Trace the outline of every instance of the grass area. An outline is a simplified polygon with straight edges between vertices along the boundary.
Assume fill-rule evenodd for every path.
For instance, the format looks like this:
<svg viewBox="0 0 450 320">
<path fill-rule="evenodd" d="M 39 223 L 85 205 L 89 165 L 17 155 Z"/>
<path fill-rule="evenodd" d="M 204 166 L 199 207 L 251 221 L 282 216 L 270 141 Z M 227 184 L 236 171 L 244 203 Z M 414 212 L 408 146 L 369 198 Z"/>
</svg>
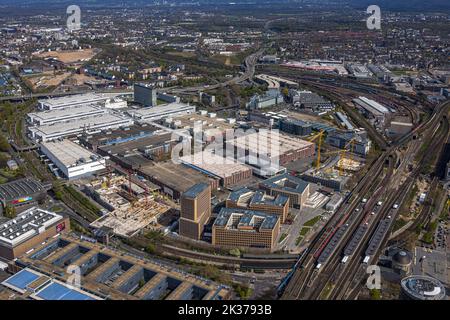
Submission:
<svg viewBox="0 0 450 320">
<path fill-rule="evenodd" d="M 398 219 L 394 222 L 393 231 L 394 232 L 400 229 L 407 224 L 408 221 L 405 220 L 401 218 Z"/>
<path fill-rule="evenodd" d="M 64 211 L 64 209 L 60 206 L 56 205 L 50 208 L 50 210 L 51 212 L 60 213 Z"/>
<path fill-rule="evenodd" d="M 288 234 L 287 233 L 283 233 L 280 237 L 278 243 L 281 243 L 287 238 Z"/>
<path fill-rule="evenodd" d="M 320 222 L 321 217 L 320 215 L 306 222 L 303 226 L 306 227 L 313 227 L 319 220 Z"/>
<path fill-rule="evenodd" d="M 300 244 L 304 237 L 303 236 L 299 236 L 296 240 L 296 245 L 298 246 Z"/>
<path fill-rule="evenodd" d="M 306 236 L 311 229 L 310 227 L 304 227 L 300 230 L 299 235 L 303 237 Z"/>
</svg>

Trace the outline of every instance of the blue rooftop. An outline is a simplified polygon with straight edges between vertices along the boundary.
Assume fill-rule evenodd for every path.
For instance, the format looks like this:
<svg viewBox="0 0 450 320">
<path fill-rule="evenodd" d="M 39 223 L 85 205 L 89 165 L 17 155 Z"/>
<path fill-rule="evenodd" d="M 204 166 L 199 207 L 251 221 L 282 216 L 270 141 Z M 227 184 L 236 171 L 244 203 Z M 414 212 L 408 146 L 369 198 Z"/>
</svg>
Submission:
<svg viewBox="0 0 450 320">
<path fill-rule="evenodd" d="M 32 272 L 25 269 L 24 269 L 12 276 L 6 280 L 5 279 L 5 283 L 15 287 L 22 290 L 26 290 L 26 289 L 29 285 L 40 277 L 38 274 Z"/>
<path fill-rule="evenodd" d="M 44 300 L 95 300 L 95 299 L 83 293 L 73 289 L 71 289 L 59 283 L 54 282 L 49 285 L 42 290 L 37 293 L 36 296 Z"/>
</svg>

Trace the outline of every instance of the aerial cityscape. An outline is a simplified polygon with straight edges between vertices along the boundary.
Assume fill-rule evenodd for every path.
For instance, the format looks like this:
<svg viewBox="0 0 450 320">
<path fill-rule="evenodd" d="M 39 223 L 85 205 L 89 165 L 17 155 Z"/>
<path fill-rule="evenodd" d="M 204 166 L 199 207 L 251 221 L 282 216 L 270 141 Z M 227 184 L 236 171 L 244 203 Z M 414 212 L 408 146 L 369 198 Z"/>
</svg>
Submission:
<svg viewBox="0 0 450 320">
<path fill-rule="evenodd" d="M 221 301 L 231 308 L 221 314 L 271 315 L 271 304 L 302 300 L 450 300 L 450 2 L 441 1 L 331 0 L 234 0 L 38 1 L 2 0 L 0 10 L 0 300 L 130 300 Z M 212 317 L 220 311 L 186 305 L 173 313 Z M 258 304 L 236 311 L 232 306 L 246 301 Z"/>
</svg>

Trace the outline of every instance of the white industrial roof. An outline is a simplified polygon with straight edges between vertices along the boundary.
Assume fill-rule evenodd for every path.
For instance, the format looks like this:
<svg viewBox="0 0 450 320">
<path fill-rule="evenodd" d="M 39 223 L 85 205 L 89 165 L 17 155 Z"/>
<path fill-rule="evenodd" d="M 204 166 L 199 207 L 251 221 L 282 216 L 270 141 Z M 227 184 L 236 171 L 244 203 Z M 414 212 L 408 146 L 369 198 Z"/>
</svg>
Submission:
<svg viewBox="0 0 450 320">
<path fill-rule="evenodd" d="M 91 93 L 86 93 L 88 94 L 83 94 L 56 98 L 41 100 L 38 102 L 44 104 L 53 108 L 63 107 L 64 105 L 83 104 L 91 103 L 96 101 L 100 101 L 108 99 L 109 97 L 103 94 Z"/>
<path fill-rule="evenodd" d="M 81 117 L 84 115 L 95 112 L 106 112 L 106 110 L 102 109 L 99 105 L 89 104 L 87 105 L 82 105 L 71 108 L 66 108 L 49 110 L 35 113 L 27 114 L 31 117 L 44 120 L 58 119 L 59 118 L 69 116 L 75 116 L 79 115 Z"/>
<path fill-rule="evenodd" d="M 29 128 L 36 132 L 41 132 L 45 135 L 50 135 L 58 133 L 68 132 L 75 129 L 84 128 L 88 129 L 91 127 L 95 127 L 101 125 L 106 125 L 109 123 L 113 123 L 122 120 L 129 120 L 130 125 L 132 121 L 129 118 L 115 114 L 106 113 L 73 120 L 65 122 L 61 122 L 49 125 L 45 125 L 37 127 Z"/>
<path fill-rule="evenodd" d="M 96 155 L 88 150 L 75 143 L 67 139 L 62 141 L 45 142 L 41 144 L 58 159 L 64 166 L 69 167 L 75 166 L 82 158 L 86 164 L 93 161 L 96 161 L 102 157 Z"/>
</svg>

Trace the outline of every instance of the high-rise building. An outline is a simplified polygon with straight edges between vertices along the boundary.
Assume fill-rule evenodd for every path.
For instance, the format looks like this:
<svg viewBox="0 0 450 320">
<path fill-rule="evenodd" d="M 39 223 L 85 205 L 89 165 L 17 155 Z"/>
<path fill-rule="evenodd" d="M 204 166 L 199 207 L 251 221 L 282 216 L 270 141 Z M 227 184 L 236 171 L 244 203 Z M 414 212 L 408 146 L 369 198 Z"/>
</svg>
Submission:
<svg viewBox="0 0 450 320">
<path fill-rule="evenodd" d="M 148 86 L 141 84 L 135 84 L 134 87 L 134 101 L 146 107 L 153 107 L 157 106 L 157 90 L 149 86 Z"/>
<path fill-rule="evenodd" d="M 179 223 L 179 231 L 180 235 L 193 239 L 199 240 L 203 232 L 205 224 L 207 223 L 211 215 L 211 186 L 205 183 L 194 185 L 194 186 L 184 193 L 181 198 L 181 217 Z"/>
</svg>

